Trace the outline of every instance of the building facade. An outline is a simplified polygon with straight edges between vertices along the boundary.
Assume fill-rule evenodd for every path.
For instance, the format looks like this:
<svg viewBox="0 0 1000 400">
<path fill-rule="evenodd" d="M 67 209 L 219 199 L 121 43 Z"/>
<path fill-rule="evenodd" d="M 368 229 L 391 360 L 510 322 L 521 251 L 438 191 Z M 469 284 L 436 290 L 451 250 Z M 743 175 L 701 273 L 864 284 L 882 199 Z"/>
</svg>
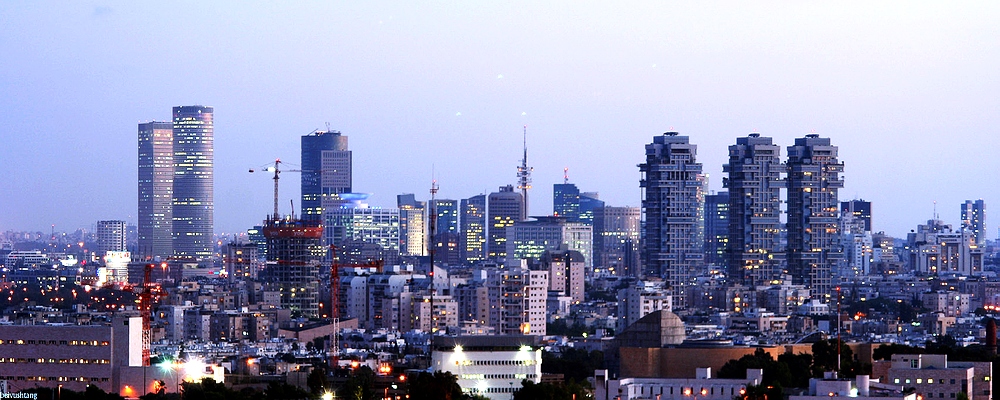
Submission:
<svg viewBox="0 0 1000 400">
<path fill-rule="evenodd" d="M 487 258 L 494 260 L 506 259 L 507 254 L 507 228 L 525 219 L 524 210 L 524 199 L 521 193 L 515 192 L 513 185 L 501 186 L 498 191 L 490 194 L 487 199 L 487 217 L 488 231 Z"/>
<path fill-rule="evenodd" d="M 593 262 L 596 276 L 606 271 L 607 275 L 636 276 L 639 263 L 639 255 L 638 248 L 640 233 L 641 209 L 637 207 L 620 207 L 604 206 L 594 210 L 593 235 Z"/>
<path fill-rule="evenodd" d="M 199 260 L 213 257 L 214 210 L 214 108 L 204 106 L 179 106 L 173 108 L 173 161 L 174 167 L 172 211 L 172 234 L 173 252 L 175 257 Z"/>
<path fill-rule="evenodd" d="M 153 122 L 138 124 L 138 247 L 136 253 L 141 259 L 165 258 L 173 255 L 172 238 L 173 214 L 172 210 L 174 170 L 173 157 L 173 124 L 169 122 Z"/>
<path fill-rule="evenodd" d="M 643 215 L 643 244 L 642 257 L 647 275 L 664 277 L 670 287 L 680 287 L 690 283 L 690 279 L 704 271 L 704 232 L 703 227 L 704 205 L 704 177 L 701 164 L 696 161 L 697 146 L 690 143 L 688 136 L 679 136 L 677 132 L 668 132 L 653 138 L 653 142 L 646 145 L 646 161 L 640 165 Z"/>
<path fill-rule="evenodd" d="M 522 381 L 527 380 L 536 383 L 541 382 L 542 349 L 536 336 L 503 335 L 499 336 L 460 336 L 456 337 L 434 336 L 432 345 L 434 349 L 432 354 L 431 369 L 435 372 L 449 372 L 456 376 L 463 392 L 473 395 L 481 395 L 493 400 L 504 400 L 511 399 L 515 391 L 520 390 Z"/>
<path fill-rule="evenodd" d="M 319 283 L 320 264 L 326 252 L 321 243 L 323 229 L 317 221 L 296 220 L 291 218 L 282 220 L 274 219 L 266 221 L 264 227 L 264 234 L 267 239 L 267 261 L 259 276 L 264 285 L 263 291 L 277 292 L 279 296 L 279 305 L 305 318 L 319 318 Z"/>
<path fill-rule="evenodd" d="M 486 196 L 482 194 L 461 200 L 460 205 L 461 209 L 460 230 L 460 257 L 463 263 L 470 265 L 486 259 L 487 241 L 487 218 L 486 207 L 487 205 Z"/>
<path fill-rule="evenodd" d="M 118 220 L 105 220 L 97 222 L 96 231 L 98 243 L 98 253 L 102 256 L 109 252 L 123 252 L 127 251 L 127 239 L 126 222 Z"/>
<path fill-rule="evenodd" d="M 729 161 L 724 167 L 727 177 L 724 183 L 729 191 L 729 257 L 728 264 L 730 277 L 737 283 L 748 285 L 760 285 L 775 279 L 781 274 L 781 252 L 779 239 L 782 226 L 780 219 L 780 189 L 786 187 L 781 175 L 784 169 L 780 157 L 780 147 L 772 143 L 772 138 L 753 133 L 746 137 L 737 139 L 737 143 L 729 147 Z"/>
<path fill-rule="evenodd" d="M 340 193 L 352 193 L 352 154 L 348 147 L 348 137 L 337 131 L 316 131 L 301 137 L 301 218 L 307 220 L 322 220 L 323 198 L 337 197 Z"/>
<path fill-rule="evenodd" d="M 788 197 L 787 225 L 788 235 L 787 252 L 788 268 L 794 284 L 805 284 L 813 295 L 826 302 L 831 301 L 833 272 L 843 257 L 840 241 L 840 232 L 838 221 L 838 191 L 844 184 L 840 176 L 845 166 L 838 159 L 838 147 L 832 145 L 829 138 L 822 138 L 815 134 L 796 139 L 794 145 L 788 147 L 787 175 Z"/>
<path fill-rule="evenodd" d="M 710 265 L 720 267 L 723 271 L 728 263 L 728 244 L 729 231 L 728 233 L 729 203 L 730 200 L 728 191 L 705 195 L 705 217 L 704 221 L 705 237 L 705 262 Z"/>
<path fill-rule="evenodd" d="M 592 261 L 593 235 L 591 226 L 577 222 L 569 222 L 565 217 L 538 217 L 534 220 L 520 221 L 507 228 L 507 247 L 506 251 L 508 262 L 517 264 L 520 259 L 538 260 L 546 250 L 566 249 L 580 252 L 584 259 L 584 265 L 587 270 L 592 270 Z"/>
<path fill-rule="evenodd" d="M 985 246 L 987 233 L 985 223 L 985 207 L 984 200 L 980 199 L 975 201 L 967 200 L 961 205 L 961 212 L 962 228 L 972 232 L 975 244 L 979 247 Z"/>
</svg>

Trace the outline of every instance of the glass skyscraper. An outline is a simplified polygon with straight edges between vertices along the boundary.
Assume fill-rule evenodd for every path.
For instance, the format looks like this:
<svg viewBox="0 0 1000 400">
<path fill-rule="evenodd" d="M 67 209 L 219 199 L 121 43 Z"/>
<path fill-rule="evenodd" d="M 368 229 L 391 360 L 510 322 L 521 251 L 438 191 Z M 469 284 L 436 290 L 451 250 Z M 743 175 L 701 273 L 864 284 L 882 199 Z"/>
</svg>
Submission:
<svg viewBox="0 0 1000 400">
<path fill-rule="evenodd" d="M 173 159 L 173 123 L 155 121 L 138 124 L 138 246 L 136 254 L 141 260 L 152 259 L 156 257 L 166 258 L 173 255 L 172 238 L 173 214 L 172 210 L 174 170 Z"/>
<path fill-rule="evenodd" d="M 352 153 L 348 149 L 348 137 L 337 131 L 316 131 L 301 137 L 301 215 L 304 220 L 322 220 L 323 200 L 333 200 L 341 194 L 352 192 Z"/>
<path fill-rule="evenodd" d="M 211 258 L 213 254 L 214 206 L 214 178 L 213 167 L 214 131 L 213 108 L 204 106 L 179 106 L 173 108 L 173 157 L 174 169 L 172 211 L 172 239 L 174 257 L 199 260 Z"/>
</svg>

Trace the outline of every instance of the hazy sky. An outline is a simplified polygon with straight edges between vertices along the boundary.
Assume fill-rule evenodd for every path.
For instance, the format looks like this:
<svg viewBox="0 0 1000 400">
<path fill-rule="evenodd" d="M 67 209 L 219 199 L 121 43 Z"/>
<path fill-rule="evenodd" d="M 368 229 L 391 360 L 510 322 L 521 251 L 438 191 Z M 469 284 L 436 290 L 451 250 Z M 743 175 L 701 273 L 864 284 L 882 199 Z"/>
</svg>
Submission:
<svg viewBox="0 0 1000 400">
<path fill-rule="evenodd" d="M 935 199 L 942 219 L 956 225 L 962 200 L 985 198 L 991 238 L 1000 224 L 1000 192 L 996 180 L 1000 96 L 1000 2 L 484 2 L 221 2 L 88 2 L 0 1 L 0 231 L 90 228 L 99 219 L 137 220 L 137 122 L 169 119 L 172 105 L 215 106 L 216 232 L 235 232 L 257 224 L 271 209 L 272 180 L 246 171 L 277 159 L 298 164 L 300 136 L 327 125 L 348 135 L 354 155 L 354 191 L 373 193 L 372 205 L 395 207 L 395 194 L 412 193 L 426 200 L 433 168 L 440 184 L 440 198 L 464 198 L 514 183 L 521 152 L 522 126 L 528 125 L 529 164 L 534 167 L 531 214 L 551 213 L 552 183 L 561 183 L 564 166 L 582 191 L 597 191 L 609 205 L 640 205 L 638 162 L 643 162 L 643 146 L 663 131 L 676 130 L 692 138 L 713 190 L 721 190 L 728 144 L 755 130 L 784 147 L 810 131 L 832 139 L 846 168 L 842 199 L 863 198 L 873 202 L 874 229 L 900 236 L 931 216 Z M 282 180 L 281 207 L 287 213 L 291 198 L 299 208 L 299 175 L 287 172 Z"/>
</svg>

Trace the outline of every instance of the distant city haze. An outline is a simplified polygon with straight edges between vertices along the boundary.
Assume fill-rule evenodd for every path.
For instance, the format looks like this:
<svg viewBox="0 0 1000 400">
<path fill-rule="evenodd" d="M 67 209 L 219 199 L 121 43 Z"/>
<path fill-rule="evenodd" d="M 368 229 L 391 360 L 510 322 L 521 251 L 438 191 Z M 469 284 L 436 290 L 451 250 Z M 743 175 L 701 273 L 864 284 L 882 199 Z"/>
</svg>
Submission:
<svg viewBox="0 0 1000 400">
<path fill-rule="evenodd" d="M 966 200 L 985 199 L 988 239 L 998 237 L 992 205 L 999 204 L 1000 94 L 1000 2 L 925 3 L 919 2 L 838 3 L 492 2 L 434 4 L 165 2 L 0 2 L 0 198 L 0 231 L 95 229 L 97 221 L 122 220 L 137 224 L 137 123 L 170 120 L 172 106 L 214 106 L 214 226 L 217 234 L 244 231 L 272 213 L 272 182 L 270 174 L 248 173 L 280 158 L 287 169 L 301 168 L 300 138 L 315 130 L 337 130 L 350 137 L 354 192 L 371 193 L 370 204 L 395 208 L 397 194 L 412 193 L 427 201 L 433 177 L 439 184 L 438 199 L 464 199 L 516 183 L 525 124 L 533 187 L 529 193 L 531 216 L 552 213 L 553 184 L 563 182 L 564 167 L 580 191 L 597 192 L 608 206 L 640 206 L 639 168 L 646 144 L 665 131 L 677 131 L 694 143 L 711 191 L 721 191 L 729 146 L 753 131 L 774 139 L 784 162 L 795 139 L 814 132 L 836 144 L 844 170 L 840 201 L 862 198 L 871 202 L 872 229 L 901 237 L 938 213 L 944 222 L 960 227 L 960 207 Z M 280 186 L 280 213 L 300 212 L 300 175 L 285 171 Z"/>
</svg>

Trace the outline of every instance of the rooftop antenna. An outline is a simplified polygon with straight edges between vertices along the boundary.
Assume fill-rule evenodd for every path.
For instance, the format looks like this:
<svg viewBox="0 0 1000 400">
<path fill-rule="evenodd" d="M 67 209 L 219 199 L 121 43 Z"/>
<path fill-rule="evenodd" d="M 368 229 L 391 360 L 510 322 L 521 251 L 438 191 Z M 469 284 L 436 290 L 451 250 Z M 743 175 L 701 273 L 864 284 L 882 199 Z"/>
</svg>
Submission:
<svg viewBox="0 0 1000 400">
<path fill-rule="evenodd" d="M 521 189 L 523 202 L 522 213 L 522 218 L 527 218 L 528 212 L 528 191 L 531 187 L 531 180 L 530 176 L 533 169 L 528 167 L 527 162 L 526 128 L 524 124 L 523 139 L 523 156 L 521 166 L 518 167 L 519 189 Z"/>
<path fill-rule="evenodd" d="M 331 132 L 331 124 L 328 122 L 325 123 L 327 130 L 327 132 Z"/>
<path fill-rule="evenodd" d="M 568 167 L 564 167 L 564 184 L 568 184 Z"/>
<path fill-rule="evenodd" d="M 434 308 L 434 295 L 436 291 L 434 275 L 434 259 L 435 251 L 434 238 L 436 234 L 436 222 L 437 212 L 435 202 L 435 198 L 439 188 L 435 178 L 433 178 L 433 165 L 432 168 L 432 183 L 429 191 L 431 196 L 430 204 L 431 206 L 429 218 L 429 231 L 430 239 L 428 242 L 428 252 L 430 264 L 430 268 L 429 275 L 431 279 L 430 286 L 430 298 L 431 330 L 432 336 L 437 329 L 437 314 Z M 431 348 L 433 347 L 433 337 L 432 339 Z"/>
<path fill-rule="evenodd" d="M 933 202 L 933 219 L 937 220 L 938 218 L 938 214 L 936 210 L 936 206 L 937 202 L 935 199 Z"/>
</svg>

